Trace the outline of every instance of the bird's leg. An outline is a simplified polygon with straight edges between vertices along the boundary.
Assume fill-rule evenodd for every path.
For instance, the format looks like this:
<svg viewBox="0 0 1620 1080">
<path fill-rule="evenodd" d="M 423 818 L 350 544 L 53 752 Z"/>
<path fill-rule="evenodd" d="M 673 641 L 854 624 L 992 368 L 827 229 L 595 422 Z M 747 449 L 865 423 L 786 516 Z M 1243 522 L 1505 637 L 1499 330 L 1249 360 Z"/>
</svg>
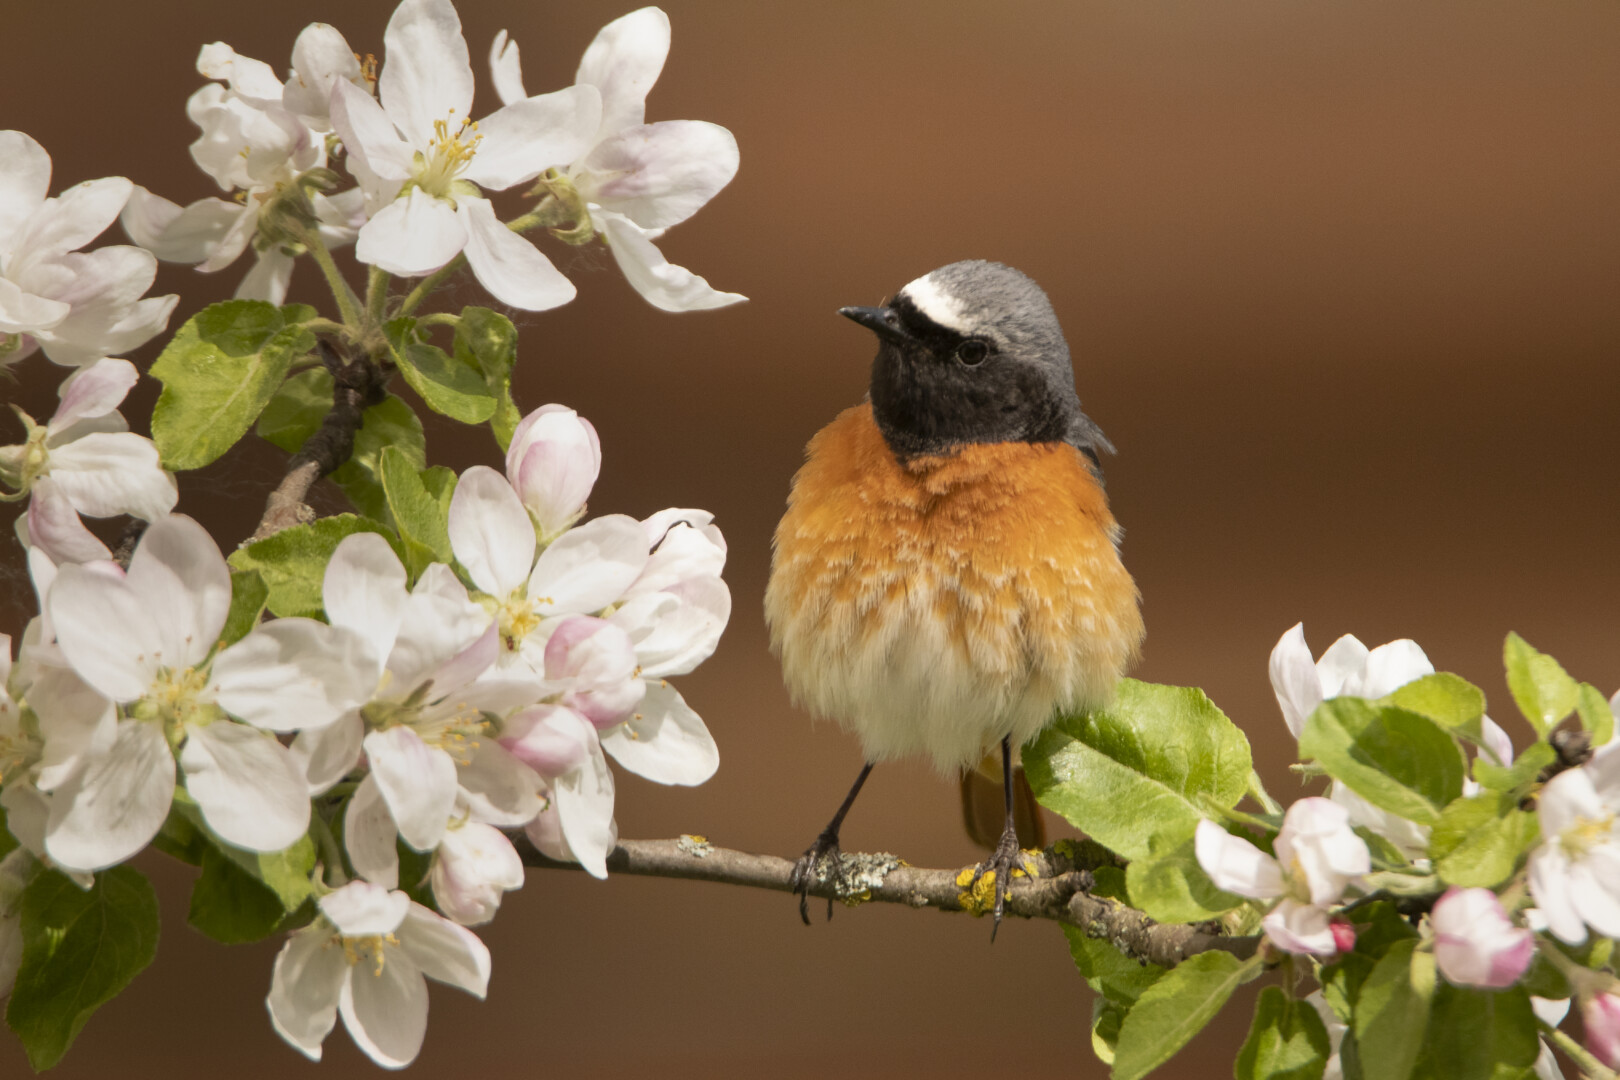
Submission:
<svg viewBox="0 0 1620 1080">
<path fill-rule="evenodd" d="M 808 910 L 808 893 L 816 873 L 816 868 L 822 859 L 831 856 L 831 872 L 835 877 L 840 869 L 839 833 L 844 819 L 874 766 L 874 762 L 867 762 L 831 821 L 796 863 L 790 878 L 790 888 L 798 894 L 801 917 L 806 925 L 810 925 Z M 829 896 L 827 918 L 831 918 L 833 901 Z"/>
<path fill-rule="evenodd" d="M 1012 752 L 1009 736 L 1001 740 L 1006 817 L 1004 830 L 994 852 L 978 866 L 968 887 L 970 891 L 982 876 L 991 874 L 995 890 L 992 937 L 993 943 L 1005 910 L 1005 902 L 1010 895 L 1011 877 L 1015 863 L 1022 864 L 1022 858 L 1015 826 L 1012 769 Z"/>
</svg>

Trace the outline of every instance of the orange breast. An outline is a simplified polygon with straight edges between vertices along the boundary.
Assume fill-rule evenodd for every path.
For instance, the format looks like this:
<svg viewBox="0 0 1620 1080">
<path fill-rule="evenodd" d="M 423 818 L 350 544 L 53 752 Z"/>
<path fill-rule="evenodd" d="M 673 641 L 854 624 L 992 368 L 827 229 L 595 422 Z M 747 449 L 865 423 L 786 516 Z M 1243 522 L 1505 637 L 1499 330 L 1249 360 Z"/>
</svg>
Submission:
<svg viewBox="0 0 1620 1080">
<path fill-rule="evenodd" d="M 944 770 L 975 761 L 1005 734 L 1021 743 L 1040 730 L 1057 706 L 1081 707 L 1105 700 L 1138 649 L 1143 634 L 1136 587 L 1117 556 L 1118 529 L 1102 492 L 1075 449 L 1063 443 L 971 445 L 947 455 L 897 462 L 873 420 L 869 404 L 845 411 L 812 439 L 777 534 L 765 612 L 790 691 L 798 702 L 859 732 L 871 760 L 924 753 Z"/>
</svg>

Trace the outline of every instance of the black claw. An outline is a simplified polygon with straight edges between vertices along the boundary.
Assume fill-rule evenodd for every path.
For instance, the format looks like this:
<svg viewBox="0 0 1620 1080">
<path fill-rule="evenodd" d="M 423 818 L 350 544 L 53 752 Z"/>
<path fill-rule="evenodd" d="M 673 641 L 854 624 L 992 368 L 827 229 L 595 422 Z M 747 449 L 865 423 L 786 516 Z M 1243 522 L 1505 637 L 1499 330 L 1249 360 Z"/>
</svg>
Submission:
<svg viewBox="0 0 1620 1080">
<path fill-rule="evenodd" d="M 1014 867 L 1022 868 L 1023 856 L 1018 844 L 1016 830 L 1010 827 L 1002 835 L 996 849 L 983 863 L 979 864 L 968 886 L 970 893 L 980 878 L 992 873 L 996 891 L 993 911 L 992 944 L 1004 915 L 1006 902 L 1010 895 Z"/>
<path fill-rule="evenodd" d="M 823 858 L 830 858 L 832 868 L 829 876 L 835 879 L 840 868 L 841 856 L 837 833 L 823 832 L 795 864 L 790 877 L 790 888 L 799 896 L 799 907 L 801 918 L 805 925 L 811 925 L 808 909 L 809 890 L 816 877 L 816 869 Z M 831 920 L 833 909 L 833 899 L 828 897 L 827 920 Z"/>
</svg>

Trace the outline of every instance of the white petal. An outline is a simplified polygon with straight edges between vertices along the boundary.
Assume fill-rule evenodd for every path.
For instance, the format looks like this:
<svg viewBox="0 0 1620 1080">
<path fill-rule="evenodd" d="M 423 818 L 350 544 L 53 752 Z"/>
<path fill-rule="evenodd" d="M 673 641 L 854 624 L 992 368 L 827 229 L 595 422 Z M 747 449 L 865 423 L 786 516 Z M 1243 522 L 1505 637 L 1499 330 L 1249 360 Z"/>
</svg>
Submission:
<svg viewBox="0 0 1620 1080">
<path fill-rule="evenodd" d="M 241 96 L 261 100 L 280 99 L 282 87 L 272 68 L 264 62 L 239 54 L 223 42 L 215 42 L 201 47 L 197 63 L 198 72 L 208 78 L 226 81 L 232 90 Z"/>
<path fill-rule="evenodd" d="M 118 407 L 140 378 L 133 364 L 123 359 L 105 358 L 72 373 L 59 389 L 60 403 L 47 428 L 53 436 L 62 433 L 81 420 L 106 416 Z"/>
<path fill-rule="evenodd" d="M 292 51 L 292 74 L 282 91 L 282 104 L 288 111 L 314 122 L 316 128 L 324 128 L 328 120 L 330 101 L 334 84 L 341 80 L 357 84 L 363 80 L 359 60 L 341 33 L 329 24 L 313 23 L 300 32 Z"/>
<path fill-rule="evenodd" d="M 405 276 L 422 276 L 446 264 L 466 247 L 467 235 L 461 219 L 451 205 L 428 194 L 419 188 L 413 188 L 407 196 L 395 200 L 381 210 L 359 231 L 355 253 L 358 260 L 393 274 Z"/>
<path fill-rule="evenodd" d="M 45 668 L 26 690 L 27 702 L 37 716 L 39 735 L 45 744 L 35 770 L 35 783 L 43 790 L 54 791 L 91 760 L 109 751 L 117 738 L 117 717 L 112 702 L 97 692 L 70 669 Z"/>
<path fill-rule="evenodd" d="M 115 433 L 97 432 L 51 449 L 51 475 L 80 513 L 96 517 L 108 517 L 126 513 L 152 522 L 170 513 L 179 496 L 172 478 L 163 470 L 157 450 L 150 440 L 130 432 Z"/>
<path fill-rule="evenodd" d="M 601 735 L 602 747 L 628 770 L 658 783 L 692 786 L 705 783 L 720 765 L 718 748 L 703 721 L 667 683 L 649 683 L 646 695 L 633 718 Z"/>
<path fill-rule="evenodd" d="M 398 726 L 368 735 L 363 742 L 373 771 L 402 837 L 417 851 L 429 851 L 438 844 L 454 806 L 457 785 L 456 768 L 450 756 L 441 750 L 427 746 L 416 733 L 407 727 Z"/>
<path fill-rule="evenodd" d="M 367 776 L 360 784 L 346 810 L 344 821 L 344 846 L 355 872 L 372 883 L 386 889 L 397 889 L 399 865 L 396 843 L 397 829 L 374 776 Z"/>
<path fill-rule="evenodd" d="M 390 934 L 398 930 L 406 918 L 411 906 L 408 895 L 364 880 L 355 880 L 317 900 L 320 911 L 345 937 L 366 937 Z"/>
<path fill-rule="evenodd" d="M 478 122 L 479 146 L 463 177 L 484 189 L 503 190 L 533 179 L 549 168 L 566 166 L 589 151 L 601 120 L 601 98 L 594 86 L 578 85 L 552 93 L 528 98 L 508 104 Z"/>
<path fill-rule="evenodd" d="M 474 92 L 474 78 L 459 18 L 450 0 L 403 0 L 396 9 L 384 34 L 385 59 L 378 82 L 378 95 L 389 117 L 416 147 L 424 149 L 435 136 L 434 122 L 450 120 L 452 131 L 458 122 L 469 118 Z"/>
<path fill-rule="evenodd" d="M 481 739 L 467 764 L 457 771 L 461 791 L 468 804 L 474 821 L 502 827 L 517 827 L 525 824 L 540 812 L 541 802 L 538 794 L 541 784 L 535 772 L 493 739 Z"/>
<path fill-rule="evenodd" d="M 1290 953 L 1324 956 L 1333 956 L 1338 950 L 1332 932 L 1328 912 L 1322 908 L 1288 899 L 1282 902 L 1262 920 L 1265 932 L 1273 943 Z"/>
<path fill-rule="evenodd" d="M 245 214 L 256 217 L 256 212 L 240 204 L 215 198 L 204 198 L 183 208 L 137 185 L 122 213 L 121 222 L 131 239 L 163 261 L 196 264 L 208 259 L 226 236 Z"/>
<path fill-rule="evenodd" d="M 1321 682 L 1323 697 L 1328 698 L 1339 696 L 1347 679 L 1362 668 L 1369 654 L 1365 646 L 1352 635 L 1344 635 L 1325 651 L 1317 662 L 1318 675 Z"/>
<path fill-rule="evenodd" d="M 79 249 L 104 232 L 119 216 L 134 186 L 129 180 L 120 176 L 80 182 L 55 198 L 47 200 L 29 220 L 22 234 L 16 241 L 8 260 L 7 273 L 15 280 L 25 268 L 18 263 L 30 264 L 37 258 L 54 256 Z"/>
<path fill-rule="evenodd" d="M 606 858 L 617 842 L 613 825 L 614 781 L 602 752 L 598 748 L 578 768 L 556 780 L 553 786 L 553 796 L 561 829 L 575 857 L 586 871 L 601 880 L 607 877 Z"/>
<path fill-rule="evenodd" d="M 529 413 L 517 425 L 508 448 L 505 465 L 507 478 L 534 520 L 541 535 L 548 538 L 557 535 L 580 516 L 600 472 L 601 460 L 600 440 L 593 425 L 566 406 L 551 404 Z"/>
<path fill-rule="evenodd" d="M 564 774 L 579 766 L 598 744 L 599 738 L 593 726 L 572 710 L 560 705 L 540 704 L 521 711 L 504 721 L 499 741 L 513 756 L 543 777 L 550 778 Z"/>
<path fill-rule="evenodd" d="M 188 791 L 195 798 L 209 827 L 223 840 L 238 847 L 261 852 L 280 852 L 298 840 L 308 830 L 310 809 L 306 782 L 284 747 L 272 737 L 244 724 L 221 721 L 204 725 L 189 724 L 180 760 Z"/>
<path fill-rule="evenodd" d="M 311 797 L 323 794 L 355 768 L 361 755 L 364 725 L 357 710 L 323 728 L 299 732 L 288 749 L 294 763 L 304 773 Z"/>
<path fill-rule="evenodd" d="M 26 850 L 37 858 L 48 858 L 45 845 L 51 804 L 41 790 L 25 779 L 13 781 L 0 790 L 0 809 L 4 809 L 6 829 Z M 0 976 L 0 998 L 8 991 L 10 985 Z M 4 904 L 0 904 L 0 920 L 5 919 Z M 0 862 L 0 875 L 3 875 L 4 862 Z"/>
<path fill-rule="evenodd" d="M 52 793 L 50 818 L 47 826 L 46 851 L 55 862 L 75 870 L 93 871 L 122 862 L 143 849 L 161 827 L 168 814 L 174 790 L 174 760 L 161 730 L 152 723 L 124 720 L 118 724 L 115 742 L 105 755 L 95 758 Z"/>
<path fill-rule="evenodd" d="M 411 903 L 399 935 L 404 949 L 428 977 L 463 990 L 480 999 L 486 995 L 491 966 L 489 950 L 472 932 L 439 916 L 420 904 Z"/>
<path fill-rule="evenodd" d="M 295 263 L 295 259 L 278 248 L 273 248 L 259 253 L 253 266 L 242 280 L 234 294 L 234 298 L 260 300 L 279 306 L 285 301 Z"/>
<path fill-rule="evenodd" d="M 162 632 L 141 597 L 126 582 L 77 564 L 61 566 L 48 596 L 51 619 L 60 647 L 71 665 L 86 682 L 111 699 L 124 703 L 145 696 L 156 674 L 164 646 Z"/>
<path fill-rule="evenodd" d="M 611 621 L 625 628 L 631 634 L 643 677 L 658 679 L 688 673 L 712 655 L 729 620 L 731 601 L 729 590 L 720 577 L 696 577 L 663 592 L 644 594 L 628 601 L 610 617 Z M 635 621 L 645 616 L 649 620 L 636 627 Z"/>
<path fill-rule="evenodd" d="M 292 934 L 277 956 L 274 965 L 271 990 L 266 1000 L 274 1028 L 287 1042 L 313 1060 L 320 1061 L 322 1041 L 335 1025 L 340 989 L 347 976 L 347 964 L 343 951 L 333 946 L 330 933 L 318 924 Z"/>
<path fill-rule="evenodd" d="M 461 198 L 457 214 L 465 228 L 465 248 L 469 266 L 482 285 L 498 300 L 505 304 L 528 311 L 542 311 L 560 306 L 575 298 L 576 288 L 534 244 L 509 229 L 496 218 L 492 205 L 484 199 Z"/>
<path fill-rule="evenodd" d="M 1360 671 L 1346 680 L 1342 694 L 1372 698 L 1384 697 L 1407 683 L 1434 673 L 1435 669 L 1420 647 L 1409 639 L 1402 639 L 1379 646 L 1370 652 Z"/>
<path fill-rule="evenodd" d="M 1218 888 L 1249 898 L 1264 899 L 1280 896 L 1285 892 L 1282 873 L 1277 861 L 1249 842 L 1232 835 L 1216 823 L 1205 820 L 1199 823 L 1195 836 L 1196 855 L 1201 867 Z"/>
<path fill-rule="evenodd" d="M 385 957 L 379 965 L 363 961 L 350 967 L 348 979 L 343 983 L 339 1001 L 339 1011 L 351 1036 L 359 1047 L 378 1064 L 388 1068 L 401 1068 L 411 1063 L 419 1052 L 425 1035 L 428 1007 L 428 998 L 425 980 L 416 965 L 402 949 L 384 945 Z"/>
<path fill-rule="evenodd" d="M 655 7 L 645 7 L 615 20 L 601 30 L 586 51 L 576 74 L 576 83 L 595 85 L 602 94 L 603 108 L 602 137 L 641 123 L 645 114 L 645 99 L 660 74 L 670 47 L 670 26 L 667 14 Z"/>
<path fill-rule="evenodd" d="M 0 332 L 13 334 L 26 333 L 52 328 L 60 324 L 71 314 L 72 305 L 36 295 L 0 276 Z"/>
<path fill-rule="evenodd" d="M 1612 844 L 1602 844 L 1589 851 L 1571 866 L 1568 881 L 1568 888 L 1576 909 L 1586 924 L 1606 937 L 1620 937 L 1620 851 Z"/>
<path fill-rule="evenodd" d="M 87 563 L 112 559 L 111 552 L 83 523 L 69 496 L 50 476 L 35 479 L 32 486 L 25 524 L 27 541 L 31 548 L 43 551 L 56 564 Z"/>
<path fill-rule="evenodd" d="M 350 167 L 353 172 L 356 157 L 363 163 L 366 171 L 383 180 L 401 182 L 410 178 L 415 147 L 400 137 L 388 115 L 371 95 L 346 80 L 334 82 L 330 106 L 333 127 L 351 156 Z"/>
<path fill-rule="evenodd" d="M 521 887 L 524 881 L 524 869 L 518 854 L 504 834 L 491 826 L 474 821 L 469 821 L 448 829 L 436 852 L 429 876 L 436 905 L 444 916 L 465 927 L 489 922 L 494 917 L 504 892 Z"/>
<path fill-rule="evenodd" d="M 641 523 L 647 532 L 651 553 L 647 566 L 630 591 L 631 595 L 665 589 L 697 576 L 720 576 L 725 566 L 727 546 L 722 533 L 713 523 L 713 515 L 705 510 L 670 508 L 651 515 Z"/>
<path fill-rule="evenodd" d="M 380 663 L 388 657 L 394 646 L 408 601 L 406 572 L 390 545 L 378 534 L 367 532 L 346 537 L 334 551 L 323 577 L 323 606 L 330 624 L 356 632 L 367 642 Z"/>
<path fill-rule="evenodd" d="M 130 562 L 126 581 L 157 625 L 164 641 L 162 663 L 172 667 L 193 666 L 205 658 L 219 637 L 229 611 L 231 596 L 229 569 L 210 535 L 197 522 L 183 515 L 171 515 L 153 523 L 144 534 Z"/>
<path fill-rule="evenodd" d="M 593 613 L 620 599 L 644 568 L 648 557 L 645 535 L 637 521 L 624 515 L 607 515 L 592 520 L 563 534 L 539 556 L 529 581 L 528 593 L 542 614 Z"/>
<path fill-rule="evenodd" d="M 1323 699 L 1321 682 L 1303 634 L 1303 626 L 1300 622 L 1284 634 L 1273 649 L 1270 660 L 1270 680 L 1286 724 L 1295 738 L 1299 738 L 1306 720 Z"/>
<path fill-rule="evenodd" d="M 576 186 L 586 200 L 622 214 L 644 229 L 666 229 L 690 218 L 734 178 L 740 161 L 736 139 L 725 127 L 702 121 L 668 121 L 629 127 L 601 141 L 574 171 Z"/>
<path fill-rule="evenodd" d="M 492 45 L 489 60 L 493 85 L 502 103 L 508 105 L 528 97 L 523 85 L 519 46 L 509 39 L 507 31 L 503 29 L 497 33 Z"/>
<path fill-rule="evenodd" d="M 453 493 L 448 516 L 448 530 L 452 549 L 477 588 L 503 601 L 529 578 L 536 544 L 533 526 L 515 491 L 501 474 L 486 466 L 473 466 L 463 473 Z"/>
<path fill-rule="evenodd" d="M 433 695 L 440 698 L 458 691 L 476 679 L 497 661 L 500 654 L 499 627 L 480 608 L 469 614 L 466 606 L 454 605 L 444 619 L 436 624 L 425 623 L 423 615 L 443 612 L 448 605 L 440 604 L 437 597 L 422 597 L 419 590 L 412 598 L 388 664 L 388 671 L 394 680 L 392 697 L 399 699 L 415 692 L 424 682 L 431 681 Z"/>
<path fill-rule="evenodd" d="M 51 162 L 48 154 L 36 140 L 21 131 L 0 131 L 0 250 L 11 250 L 13 238 L 17 236 L 29 218 L 40 209 L 48 193 L 51 175 Z"/>
<path fill-rule="evenodd" d="M 607 211 L 593 212 L 593 218 L 605 233 L 611 252 L 627 280 L 649 303 L 662 310 L 679 312 L 724 307 L 747 299 L 740 294 L 722 292 L 712 288 L 705 279 L 669 262 L 641 229 L 628 219 Z"/>
<path fill-rule="evenodd" d="M 304 618 L 279 618 L 263 624 L 221 653 L 214 661 L 211 680 L 219 703 L 229 714 L 265 730 L 283 732 L 324 727 L 370 699 L 378 672 L 375 657 L 357 633 Z"/>
</svg>

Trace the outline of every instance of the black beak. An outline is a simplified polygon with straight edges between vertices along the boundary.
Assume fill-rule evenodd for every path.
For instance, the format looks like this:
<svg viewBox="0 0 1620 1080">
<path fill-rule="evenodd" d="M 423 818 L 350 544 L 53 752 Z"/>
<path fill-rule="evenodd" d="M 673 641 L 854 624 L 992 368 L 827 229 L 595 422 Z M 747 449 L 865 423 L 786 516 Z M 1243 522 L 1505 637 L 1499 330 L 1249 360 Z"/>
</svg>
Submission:
<svg viewBox="0 0 1620 1080">
<path fill-rule="evenodd" d="M 844 307 L 839 309 L 839 313 L 873 331 L 882 339 L 897 344 L 904 344 L 915 340 L 906 330 L 897 312 L 889 307 Z"/>
</svg>

